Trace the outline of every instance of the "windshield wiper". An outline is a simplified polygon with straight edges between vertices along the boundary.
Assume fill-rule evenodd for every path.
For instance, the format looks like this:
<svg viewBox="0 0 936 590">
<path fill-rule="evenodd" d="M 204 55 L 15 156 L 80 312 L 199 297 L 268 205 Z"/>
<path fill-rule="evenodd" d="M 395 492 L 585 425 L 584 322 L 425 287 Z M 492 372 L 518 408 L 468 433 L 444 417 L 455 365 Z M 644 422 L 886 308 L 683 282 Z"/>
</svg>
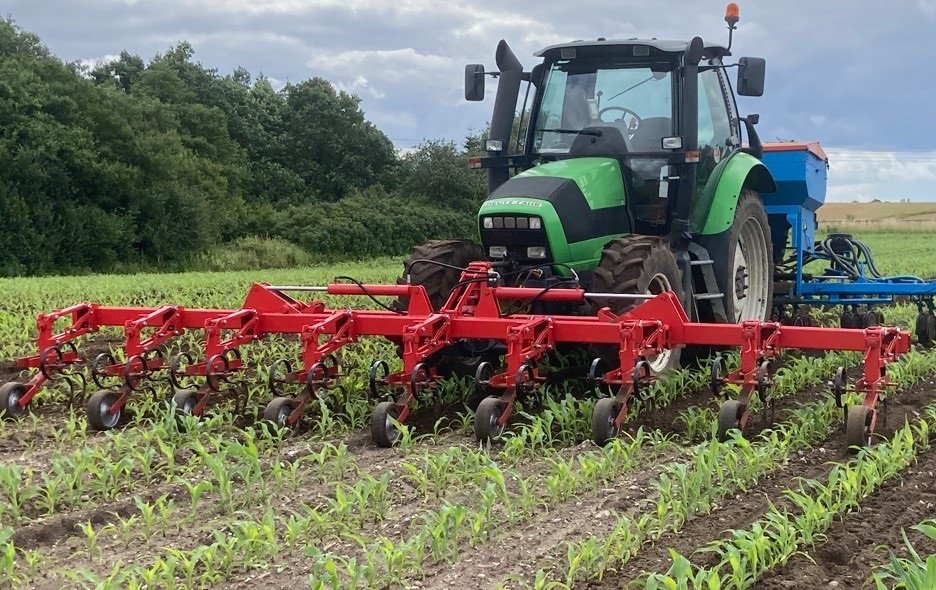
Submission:
<svg viewBox="0 0 936 590">
<path fill-rule="evenodd" d="M 608 103 L 609 102 L 634 89 L 654 79 L 654 75 L 652 75 L 646 79 L 641 81 L 618 93 L 608 99 Z"/>
<path fill-rule="evenodd" d="M 570 134 L 578 134 L 599 137 L 603 136 L 601 130 L 589 130 L 585 129 L 581 130 L 572 129 L 550 128 L 542 129 L 543 132 L 563 133 Z"/>
</svg>

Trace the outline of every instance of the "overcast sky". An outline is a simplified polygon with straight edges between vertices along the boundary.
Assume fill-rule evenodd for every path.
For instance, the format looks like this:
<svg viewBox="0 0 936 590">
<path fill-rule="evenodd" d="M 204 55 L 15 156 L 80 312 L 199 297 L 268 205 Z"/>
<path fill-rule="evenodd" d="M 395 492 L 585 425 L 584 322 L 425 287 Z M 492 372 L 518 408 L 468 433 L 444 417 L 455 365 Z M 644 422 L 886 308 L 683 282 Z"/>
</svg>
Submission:
<svg viewBox="0 0 936 590">
<path fill-rule="evenodd" d="M 695 34 L 719 43 L 726 40 L 722 0 L 468 0 L 7 0 L 5 11 L 23 28 L 38 34 L 55 54 L 67 61 L 108 59 L 124 49 L 147 58 L 184 39 L 193 44 L 197 60 L 226 74 L 239 65 L 278 84 L 323 75 L 340 88 L 359 95 L 367 115 L 403 149 L 429 137 L 461 140 L 469 130 L 484 127 L 493 102 L 467 103 L 462 99 L 463 64 L 478 61 L 492 67 L 496 41 L 505 38 L 528 69 L 537 61 L 531 54 L 544 45 L 576 39 L 628 37 L 687 38 Z M 933 111 L 936 83 L 936 0 L 750 0 L 741 3 L 741 19 L 733 53 L 767 58 L 767 96 L 740 102 L 741 113 L 761 113 L 760 133 L 763 139 L 820 139 L 832 158 L 830 200 L 899 199 L 936 200 L 936 118 Z"/>
</svg>

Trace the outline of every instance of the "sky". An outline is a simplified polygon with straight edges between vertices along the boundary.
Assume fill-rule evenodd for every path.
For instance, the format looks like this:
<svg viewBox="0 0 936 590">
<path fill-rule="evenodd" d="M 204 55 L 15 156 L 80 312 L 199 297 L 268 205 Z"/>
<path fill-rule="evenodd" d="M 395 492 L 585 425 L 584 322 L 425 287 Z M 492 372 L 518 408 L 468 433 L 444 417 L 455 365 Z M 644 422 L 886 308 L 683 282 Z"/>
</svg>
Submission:
<svg viewBox="0 0 936 590">
<path fill-rule="evenodd" d="M 493 70 L 496 41 L 506 39 L 527 69 L 538 61 L 532 53 L 546 45 L 578 39 L 646 37 L 685 39 L 698 34 L 710 42 L 726 42 L 723 0 L 471 0 L 467 2 L 452 0 L 7 0 L 1 10 L 23 28 L 39 35 L 52 52 L 66 61 L 92 62 L 114 58 L 123 49 L 147 59 L 185 39 L 195 47 L 195 59 L 225 74 L 240 66 L 279 85 L 319 75 L 361 98 L 363 111 L 403 150 L 425 139 L 462 140 L 467 133 L 484 127 L 490 115 L 496 83 L 488 83 L 489 99 L 480 104 L 463 101 L 463 65 L 482 62 Z M 936 91 L 936 0 L 741 0 L 741 19 L 732 53 L 767 58 L 766 96 L 738 100 L 741 114 L 760 113 L 759 132 L 763 140 L 820 140 L 830 156 L 829 200 L 936 200 L 936 118 L 931 107 Z"/>
</svg>

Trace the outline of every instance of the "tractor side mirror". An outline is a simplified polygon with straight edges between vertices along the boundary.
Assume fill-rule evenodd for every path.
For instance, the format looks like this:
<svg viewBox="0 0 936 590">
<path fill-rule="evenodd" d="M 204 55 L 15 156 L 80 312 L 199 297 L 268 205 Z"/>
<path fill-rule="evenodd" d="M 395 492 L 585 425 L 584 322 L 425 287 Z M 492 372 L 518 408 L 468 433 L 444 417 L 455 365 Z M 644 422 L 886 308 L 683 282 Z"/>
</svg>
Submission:
<svg viewBox="0 0 936 590">
<path fill-rule="evenodd" d="M 545 76 L 545 69 L 544 64 L 540 63 L 533 67 L 531 71 L 530 78 L 530 82 L 537 88 L 541 86 L 544 80 Z"/>
<path fill-rule="evenodd" d="M 483 65 L 479 64 L 470 64 L 465 66 L 465 99 L 468 101 L 483 101 L 485 93 L 485 69 Z"/>
<path fill-rule="evenodd" d="M 742 96 L 750 96 L 759 97 L 763 95 L 765 79 L 765 59 L 752 57 L 743 57 L 739 59 L 739 66 L 737 82 L 737 93 Z"/>
</svg>

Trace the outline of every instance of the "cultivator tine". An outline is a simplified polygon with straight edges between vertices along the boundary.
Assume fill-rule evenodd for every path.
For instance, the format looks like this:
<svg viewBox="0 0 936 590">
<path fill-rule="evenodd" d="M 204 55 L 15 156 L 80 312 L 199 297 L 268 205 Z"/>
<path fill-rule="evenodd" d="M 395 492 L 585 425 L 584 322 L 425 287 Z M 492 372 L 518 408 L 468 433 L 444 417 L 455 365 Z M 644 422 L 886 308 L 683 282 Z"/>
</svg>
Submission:
<svg viewBox="0 0 936 590">
<path fill-rule="evenodd" d="M 832 384 L 832 393 L 837 407 L 842 408 L 843 412 L 843 430 L 847 424 L 848 414 L 848 406 L 844 401 L 844 395 L 847 390 L 847 376 L 845 367 L 839 367 L 836 371 Z"/>
<path fill-rule="evenodd" d="M 483 361 L 478 366 L 475 372 L 474 379 L 474 390 L 477 397 L 486 396 L 491 390 L 491 383 L 496 371 L 494 366 L 491 362 Z"/>
<path fill-rule="evenodd" d="M 74 406 L 78 392 L 84 396 L 87 384 L 84 374 L 76 369 L 83 362 L 74 343 L 69 341 L 58 345 L 48 347 L 41 352 L 39 356 L 38 368 L 41 375 L 47 383 L 62 382 L 69 388 L 69 405 Z"/>
<path fill-rule="evenodd" d="M 373 399 L 379 399 L 382 395 L 380 389 L 388 383 L 388 379 L 390 372 L 388 362 L 381 360 L 374 360 L 371 365 L 368 372 L 368 382 L 370 394 Z"/>
</svg>

